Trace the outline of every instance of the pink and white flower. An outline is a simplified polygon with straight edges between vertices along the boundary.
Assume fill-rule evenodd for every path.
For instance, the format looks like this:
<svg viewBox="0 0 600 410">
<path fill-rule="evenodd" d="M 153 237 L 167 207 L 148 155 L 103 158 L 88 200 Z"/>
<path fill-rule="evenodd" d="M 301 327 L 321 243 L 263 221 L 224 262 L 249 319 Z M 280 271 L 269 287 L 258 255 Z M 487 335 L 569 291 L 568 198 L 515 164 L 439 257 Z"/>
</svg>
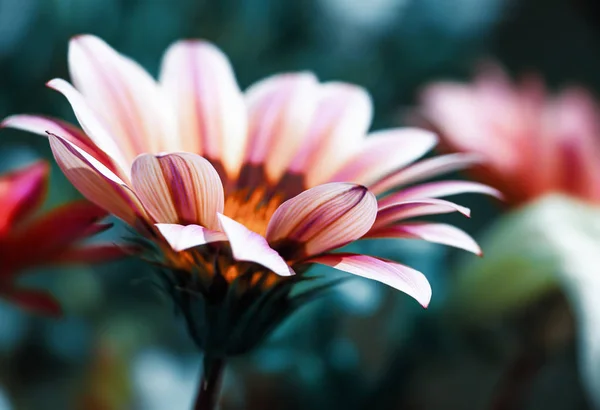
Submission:
<svg viewBox="0 0 600 410">
<path fill-rule="evenodd" d="M 71 183 L 89 200 L 128 223 L 163 248 L 170 266 L 184 269 L 204 263 L 209 275 L 214 262 L 205 249 L 218 249 L 219 243 L 228 242 L 233 260 L 224 269 L 228 281 L 240 274 L 235 262 L 253 262 L 280 276 L 289 276 L 313 264 L 323 264 L 387 284 L 407 293 L 427 307 L 432 293 L 425 275 L 399 263 L 370 256 L 331 252 L 361 238 L 416 238 L 457 247 L 479 254 L 480 249 L 468 234 L 450 225 L 412 220 L 426 215 L 459 212 L 468 216 L 470 210 L 438 197 L 466 192 L 474 192 L 498 195 L 496 190 L 481 184 L 461 181 L 445 181 L 414 185 L 422 180 L 471 165 L 477 158 L 462 154 L 443 156 L 412 163 L 436 145 L 436 135 L 421 129 L 391 129 L 368 134 L 373 108 L 368 92 L 358 86 L 337 82 L 320 83 L 313 74 L 305 72 L 275 75 L 260 81 L 241 93 L 227 57 L 212 44 L 202 41 L 182 41 L 171 46 L 165 54 L 158 82 L 133 61 L 121 55 L 98 38 L 86 35 L 73 38 L 69 50 L 69 65 L 74 86 L 61 79 L 51 80 L 47 86 L 62 93 L 71 104 L 82 129 L 52 118 L 27 115 L 10 116 L 2 124 L 48 136 L 55 159 Z"/>
<path fill-rule="evenodd" d="M 422 93 L 420 113 L 441 136 L 443 141 L 451 151 L 481 155 L 484 160 L 482 166 L 474 169 L 473 175 L 485 182 L 502 190 L 510 204 L 519 205 L 550 193 L 562 193 L 594 203 L 600 203 L 600 110 L 591 95 L 582 88 L 570 87 L 555 96 L 549 96 L 541 79 L 531 75 L 519 83 L 512 82 L 499 66 L 489 65 L 470 84 L 439 82 L 428 86 Z"/>
</svg>

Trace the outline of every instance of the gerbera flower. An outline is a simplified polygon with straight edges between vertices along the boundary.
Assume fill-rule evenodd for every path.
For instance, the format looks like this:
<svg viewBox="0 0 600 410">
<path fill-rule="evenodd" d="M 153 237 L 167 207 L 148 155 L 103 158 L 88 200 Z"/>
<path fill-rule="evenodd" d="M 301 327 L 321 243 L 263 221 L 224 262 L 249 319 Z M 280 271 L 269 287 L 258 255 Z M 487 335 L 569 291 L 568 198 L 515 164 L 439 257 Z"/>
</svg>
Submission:
<svg viewBox="0 0 600 410">
<path fill-rule="evenodd" d="M 422 94 L 420 113 L 442 137 L 448 148 L 454 151 L 479 154 L 485 159 L 483 165 L 472 174 L 501 189 L 511 204 L 518 205 L 551 193 L 562 193 L 596 203 L 600 202 L 600 131 L 599 110 L 592 97 L 583 89 L 571 87 L 554 96 L 548 96 L 541 79 L 531 75 L 518 83 L 512 82 L 499 66 L 487 65 L 471 84 L 447 82 L 434 83 L 426 88 Z"/>
<path fill-rule="evenodd" d="M 79 243 L 92 235 L 107 229 L 110 225 L 97 223 L 108 214 L 102 209 L 93 204 L 83 200 L 68 203 L 40 216 L 33 216 L 43 202 L 47 189 L 49 168 L 47 162 L 39 161 L 25 167 L 0 176 L 0 296 L 26 309 L 49 315 L 58 315 L 61 311 L 59 304 L 48 294 L 42 291 L 24 288 L 14 284 L 17 277 L 27 269 L 51 264 L 100 262 L 120 256 L 124 253 L 117 246 L 104 244 L 84 245 Z"/>
<path fill-rule="evenodd" d="M 371 99 L 363 88 L 339 82 L 320 83 L 312 73 L 277 74 L 253 85 L 242 94 L 226 56 L 216 47 L 204 41 L 182 41 L 171 46 L 164 57 L 158 83 L 130 59 L 119 54 L 98 38 L 80 35 L 70 43 L 69 64 L 74 86 L 58 78 L 47 84 L 67 97 L 83 130 L 51 118 L 21 115 L 7 118 L 3 125 L 48 135 L 53 155 L 66 176 L 88 199 L 127 222 L 161 249 L 161 264 L 170 268 L 175 297 L 187 318 L 192 337 L 214 360 L 207 361 L 207 386 L 223 357 L 244 352 L 260 341 L 280 321 L 312 293 L 289 298 L 291 287 L 313 263 L 325 265 L 385 283 L 410 295 L 426 307 L 432 292 L 425 275 L 403 264 L 366 255 L 332 252 L 356 240 L 374 238 L 419 238 L 481 253 L 471 236 L 448 224 L 412 221 L 426 215 L 458 212 L 469 216 L 469 209 L 437 197 L 465 192 L 478 192 L 497 195 L 497 191 L 481 184 L 459 181 L 432 182 L 396 191 L 401 187 L 470 165 L 476 160 L 468 155 L 443 156 L 411 164 L 434 146 L 437 138 L 431 133 L 420 129 L 391 129 L 367 135 L 372 113 Z M 210 395 L 200 394 L 201 400 L 212 401 Z M 196 300 L 203 300 L 200 308 L 193 307 Z"/>
</svg>

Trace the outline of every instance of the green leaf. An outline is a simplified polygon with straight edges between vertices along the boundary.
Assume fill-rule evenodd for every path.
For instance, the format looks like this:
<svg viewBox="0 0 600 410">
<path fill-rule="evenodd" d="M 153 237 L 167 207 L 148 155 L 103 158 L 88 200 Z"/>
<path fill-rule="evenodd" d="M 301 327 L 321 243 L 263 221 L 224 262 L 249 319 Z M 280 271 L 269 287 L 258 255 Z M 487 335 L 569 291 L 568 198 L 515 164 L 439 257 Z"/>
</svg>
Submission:
<svg viewBox="0 0 600 410">
<path fill-rule="evenodd" d="M 600 405 L 600 208 L 568 197 L 553 195 L 544 198 L 503 218 L 494 225 L 482 242 L 487 257 L 463 266 L 454 295 L 454 305 L 463 317 L 476 318 L 482 320 L 494 315 L 505 314 L 542 295 L 550 288 L 560 287 L 567 297 L 577 319 L 580 363 L 584 384 L 596 406 Z"/>
</svg>

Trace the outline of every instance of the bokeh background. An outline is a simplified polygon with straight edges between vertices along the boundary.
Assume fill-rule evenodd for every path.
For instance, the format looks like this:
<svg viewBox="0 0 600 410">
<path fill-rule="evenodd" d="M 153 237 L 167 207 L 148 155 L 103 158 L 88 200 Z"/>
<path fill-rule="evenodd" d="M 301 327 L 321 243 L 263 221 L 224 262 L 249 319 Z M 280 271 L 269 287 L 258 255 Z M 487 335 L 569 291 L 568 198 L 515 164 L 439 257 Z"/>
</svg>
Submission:
<svg viewBox="0 0 600 410">
<path fill-rule="evenodd" d="M 469 80 L 478 62 L 492 58 L 502 63 L 510 73 L 538 72 L 552 88 L 578 83 L 593 92 L 600 91 L 600 12 L 597 0 L 217 0 L 0 0 L 0 117 L 18 113 L 43 113 L 73 120 L 72 111 L 63 97 L 43 86 L 54 77 L 68 78 L 66 54 L 69 37 L 81 33 L 94 33 L 156 74 L 163 50 L 179 38 L 206 38 L 228 53 L 242 88 L 274 72 L 312 70 L 323 80 L 342 80 L 359 84 L 371 91 L 375 105 L 375 129 L 401 125 L 425 84 L 438 79 Z M 392 241 L 362 244 L 369 252 L 405 262 L 425 272 L 433 285 L 433 305 L 426 311 L 410 298 L 381 284 L 355 278 L 295 314 L 254 355 L 230 361 L 223 386 L 223 409 L 474 409 L 592 409 L 589 374 L 582 371 L 578 326 L 572 299 L 567 300 L 559 287 L 532 292 L 524 303 L 491 315 L 473 315 L 498 288 L 477 283 L 478 302 L 452 296 L 463 266 L 476 256 L 423 242 Z M 157 410 L 190 408 L 198 381 L 201 357 L 186 335 L 182 321 L 156 282 L 153 270 L 139 261 L 127 260 L 101 266 L 37 270 L 23 280 L 53 291 L 68 313 L 60 320 L 35 317 L 0 301 L 0 409 Z M 38 158 L 52 158 L 45 139 L 13 130 L 0 130 L 0 168 L 2 172 Z M 478 238 L 507 211 L 497 201 L 466 196 L 460 201 L 474 210 L 471 220 L 447 218 Z M 54 165 L 46 209 L 79 196 Z M 117 241 L 127 231 L 118 223 L 103 237 Z M 531 337 L 532 329 L 542 327 L 543 340 Z"/>
</svg>

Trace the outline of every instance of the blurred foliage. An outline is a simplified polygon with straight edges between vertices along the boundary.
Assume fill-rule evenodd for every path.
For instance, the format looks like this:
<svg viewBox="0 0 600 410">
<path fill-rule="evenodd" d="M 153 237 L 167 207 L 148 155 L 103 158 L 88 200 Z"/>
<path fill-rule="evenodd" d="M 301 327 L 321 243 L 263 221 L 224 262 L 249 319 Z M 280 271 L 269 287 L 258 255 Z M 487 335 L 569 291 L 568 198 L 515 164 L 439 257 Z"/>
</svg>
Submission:
<svg viewBox="0 0 600 410">
<path fill-rule="evenodd" d="M 156 74 L 163 50 L 179 38 L 205 38 L 218 44 L 230 57 L 242 87 L 279 71 L 312 70 L 322 79 L 359 83 L 372 93 L 376 111 L 374 129 L 396 126 L 424 83 L 443 77 L 468 79 L 474 63 L 488 56 L 496 57 L 513 71 L 538 70 L 554 85 L 574 82 L 600 90 L 600 32 L 594 0 L 382 0 L 363 2 L 356 0 L 177 0 L 0 0 L 0 117 L 29 111 L 74 119 L 65 99 L 43 86 L 52 77 L 68 77 L 66 53 L 69 37 L 81 33 L 94 33 Z M 223 409 L 500 409 L 513 378 L 528 389 L 518 394 L 519 409 L 589 409 L 578 374 L 574 336 L 543 350 L 544 355 L 530 354 L 547 338 L 538 336 L 555 327 L 523 332 L 533 323 L 546 323 L 559 317 L 566 328 L 573 325 L 569 305 L 559 298 L 548 301 L 531 298 L 533 308 L 484 320 L 486 326 L 463 326 L 463 321 L 448 313 L 447 302 L 457 252 L 424 243 L 394 241 L 362 244 L 364 251 L 400 260 L 425 272 L 432 282 L 434 297 L 431 309 L 424 311 L 405 295 L 369 281 L 353 279 L 296 313 L 254 355 L 232 362 L 225 376 Z M 138 409 L 143 410 L 188 409 L 196 388 L 200 359 L 167 297 L 153 285 L 155 273 L 141 262 L 129 260 L 104 266 L 36 272 L 28 278 L 52 290 L 64 304 L 69 316 L 61 322 L 32 317 L 5 304 L 0 304 L 0 409 Z M 10 130 L 0 131 L 0 172 L 37 157 L 52 158 L 45 139 Z M 502 212 L 485 199 L 461 198 L 460 202 L 474 209 L 473 219 L 456 223 L 474 234 Z M 48 207 L 78 196 L 55 167 Z M 127 231 L 119 224 L 105 235 L 116 240 Z M 516 286 L 514 273 L 502 280 Z M 501 279 L 493 287 L 506 290 Z"/>
</svg>

